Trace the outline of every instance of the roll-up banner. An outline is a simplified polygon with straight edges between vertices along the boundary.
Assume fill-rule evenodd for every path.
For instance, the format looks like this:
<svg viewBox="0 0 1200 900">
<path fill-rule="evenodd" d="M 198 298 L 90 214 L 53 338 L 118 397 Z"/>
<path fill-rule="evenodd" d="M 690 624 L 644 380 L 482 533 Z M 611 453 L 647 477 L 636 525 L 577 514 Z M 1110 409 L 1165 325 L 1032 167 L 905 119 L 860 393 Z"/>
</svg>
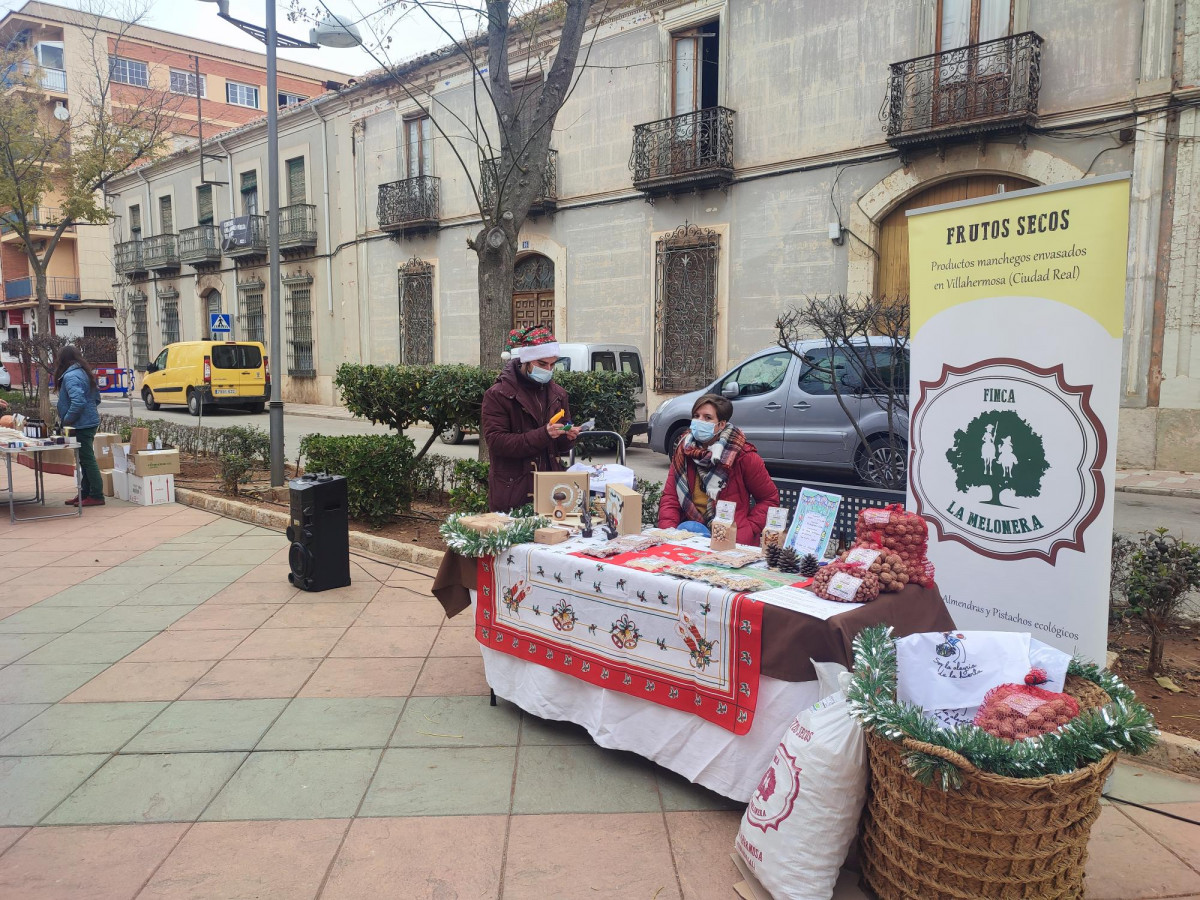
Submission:
<svg viewBox="0 0 1200 900">
<path fill-rule="evenodd" d="M 1125 173 L 909 211 L 911 333 L 909 506 L 927 519 L 930 527 L 929 555 L 951 613 L 960 628 L 1023 631 L 1064 650 L 1103 662 L 1107 635 L 1115 463 L 1128 245 L 1129 179 Z"/>
</svg>

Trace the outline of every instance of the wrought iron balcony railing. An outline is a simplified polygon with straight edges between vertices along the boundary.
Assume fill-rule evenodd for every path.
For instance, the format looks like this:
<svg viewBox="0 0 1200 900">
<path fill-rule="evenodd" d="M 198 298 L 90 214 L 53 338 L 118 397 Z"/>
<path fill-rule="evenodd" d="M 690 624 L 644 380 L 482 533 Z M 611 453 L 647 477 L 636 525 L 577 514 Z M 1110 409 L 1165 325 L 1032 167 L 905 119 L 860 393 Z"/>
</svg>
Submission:
<svg viewBox="0 0 1200 900">
<path fill-rule="evenodd" d="M 177 236 L 172 233 L 151 236 L 143 240 L 143 261 L 147 269 L 154 270 L 174 269 L 179 267 L 180 259 L 177 248 Z"/>
<path fill-rule="evenodd" d="M 114 262 L 117 273 L 123 275 L 147 272 L 144 260 L 142 239 L 115 244 Z"/>
<path fill-rule="evenodd" d="M 714 107 L 636 126 L 630 163 L 634 187 L 646 193 L 669 193 L 675 190 L 688 190 L 721 186 L 732 181 L 734 166 L 734 111 L 723 107 Z"/>
<path fill-rule="evenodd" d="M 1040 84 L 1040 61 L 1043 39 L 1032 31 L 891 64 L 888 93 L 879 115 L 889 144 L 900 147 L 935 143 L 955 137 L 1019 130 L 1032 122 L 1037 113 Z"/>
<path fill-rule="evenodd" d="M 439 222 L 440 194 L 440 178 L 425 175 L 379 185 L 377 215 L 380 229 L 386 232 L 398 232 L 437 227 Z"/>
<path fill-rule="evenodd" d="M 54 302 L 77 302 L 81 299 L 79 278 L 63 276 L 47 276 L 47 297 Z M 36 281 L 31 275 L 27 277 L 6 281 L 4 285 L 5 301 L 12 302 L 36 299 Z"/>
<path fill-rule="evenodd" d="M 283 250 L 315 247 L 317 241 L 316 206 L 309 204 L 294 204 L 279 209 L 279 226 L 280 230 L 279 245 Z"/>
<path fill-rule="evenodd" d="M 27 220 L 30 229 L 47 230 L 55 230 L 62 221 L 63 215 L 62 209 L 38 205 L 33 208 Z M 16 213 L 11 210 L 0 215 L 0 234 L 15 233 L 15 224 L 18 220 Z M 64 234 L 76 232 L 73 223 L 65 229 Z"/>
<path fill-rule="evenodd" d="M 268 220 L 266 216 L 252 215 L 221 221 L 221 245 L 224 255 L 234 259 L 266 255 L 268 248 Z M 242 223 L 249 220 L 243 228 Z"/>
<path fill-rule="evenodd" d="M 216 225 L 206 224 L 184 229 L 179 232 L 177 244 L 179 261 L 194 266 L 219 262 L 221 255 L 220 235 Z"/>
<path fill-rule="evenodd" d="M 514 167 L 510 172 L 506 173 L 501 170 L 501 157 L 495 157 L 483 160 L 481 167 L 481 187 L 485 206 L 495 207 L 498 191 L 501 197 L 512 190 L 510 186 L 515 180 L 527 177 L 526 173 Z M 548 153 L 546 166 L 541 179 L 541 190 L 530 210 L 532 214 L 555 211 L 557 204 L 557 150 L 550 149 Z"/>
</svg>

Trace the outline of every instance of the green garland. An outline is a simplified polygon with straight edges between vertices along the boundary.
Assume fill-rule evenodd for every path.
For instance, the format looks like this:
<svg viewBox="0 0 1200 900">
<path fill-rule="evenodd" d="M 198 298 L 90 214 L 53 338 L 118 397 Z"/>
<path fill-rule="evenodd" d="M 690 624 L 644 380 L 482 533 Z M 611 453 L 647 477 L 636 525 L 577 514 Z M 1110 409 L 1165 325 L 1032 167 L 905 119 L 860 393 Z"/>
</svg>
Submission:
<svg viewBox="0 0 1200 900">
<path fill-rule="evenodd" d="M 1135 755 L 1144 753 L 1156 742 L 1158 733 L 1151 713 L 1136 699 L 1134 693 L 1112 673 L 1075 658 L 1070 664 L 1067 672 L 1097 683 L 1113 700 L 1102 708 L 1085 710 L 1055 732 L 1018 741 L 1004 740 L 970 724 L 944 730 L 926 716 L 921 707 L 896 700 L 897 668 L 895 644 L 890 627 L 879 626 L 862 631 L 854 640 L 855 662 L 853 680 L 845 692 L 852 709 L 863 725 L 895 743 L 907 737 L 957 752 L 982 771 L 1019 779 L 1069 773 L 1103 759 L 1110 752 L 1121 751 Z M 961 771 L 951 763 L 923 752 L 906 753 L 905 761 L 913 775 L 924 785 L 937 785 L 944 790 L 961 786 Z"/>
<path fill-rule="evenodd" d="M 497 555 L 517 544 L 532 542 L 535 530 L 552 524 L 546 516 L 535 516 L 514 518 L 511 524 L 495 532 L 481 533 L 462 525 L 460 521 L 468 513 L 452 514 L 438 530 L 448 547 L 461 555 L 473 558 Z"/>
</svg>

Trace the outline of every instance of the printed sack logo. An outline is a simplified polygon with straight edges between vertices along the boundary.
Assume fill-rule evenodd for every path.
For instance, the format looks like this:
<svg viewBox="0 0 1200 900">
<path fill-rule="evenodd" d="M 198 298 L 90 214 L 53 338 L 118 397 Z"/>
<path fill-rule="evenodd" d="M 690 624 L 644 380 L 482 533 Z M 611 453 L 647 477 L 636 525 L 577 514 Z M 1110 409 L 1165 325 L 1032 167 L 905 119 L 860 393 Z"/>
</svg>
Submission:
<svg viewBox="0 0 1200 900">
<path fill-rule="evenodd" d="M 968 661 L 964 633 L 944 632 L 942 641 L 936 644 L 934 664 L 938 675 L 944 678 L 961 679 L 974 677 L 980 673 L 980 667 Z"/>
<path fill-rule="evenodd" d="M 771 767 L 765 773 L 747 807 L 746 822 L 766 833 L 770 829 L 778 830 L 781 823 L 785 821 L 793 810 L 800 788 L 800 771 L 795 757 L 782 744 L 776 749 Z"/>
<path fill-rule="evenodd" d="M 918 512 L 934 525 L 939 539 L 960 542 L 983 556 L 998 559 L 1042 559 L 1053 564 L 1061 549 L 1084 550 L 1084 534 L 1101 510 L 1105 496 L 1100 471 L 1107 453 L 1107 434 L 1090 404 L 1091 386 L 1068 385 L 1061 365 L 1047 370 L 1018 359 L 989 359 L 963 367 L 944 366 L 937 382 L 922 382 L 911 420 L 913 450 L 910 481 Z"/>
</svg>

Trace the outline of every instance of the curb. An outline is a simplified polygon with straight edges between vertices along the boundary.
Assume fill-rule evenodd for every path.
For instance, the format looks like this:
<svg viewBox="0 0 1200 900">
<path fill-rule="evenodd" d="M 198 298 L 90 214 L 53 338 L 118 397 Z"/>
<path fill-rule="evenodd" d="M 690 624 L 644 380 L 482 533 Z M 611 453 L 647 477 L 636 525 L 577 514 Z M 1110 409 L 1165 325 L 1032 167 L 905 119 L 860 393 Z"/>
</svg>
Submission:
<svg viewBox="0 0 1200 900">
<path fill-rule="evenodd" d="M 214 496 L 189 489 L 177 488 L 175 493 L 177 502 L 229 518 L 282 532 L 290 523 L 290 515 L 286 512 L 263 508 L 228 498 Z M 441 564 L 442 552 L 362 532 L 351 530 L 348 535 L 350 548 L 388 559 L 412 563 L 436 569 Z"/>
<path fill-rule="evenodd" d="M 1126 758 L 1135 763 L 1194 777 L 1200 777 L 1200 741 L 1190 738 L 1165 732 L 1161 732 L 1157 743 L 1146 753 L 1139 756 Z"/>
<path fill-rule="evenodd" d="M 1200 499 L 1200 490 L 1129 486 L 1131 487 L 1115 487 L 1116 492 L 1183 498 L 1188 499 Z"/>
</svg>

